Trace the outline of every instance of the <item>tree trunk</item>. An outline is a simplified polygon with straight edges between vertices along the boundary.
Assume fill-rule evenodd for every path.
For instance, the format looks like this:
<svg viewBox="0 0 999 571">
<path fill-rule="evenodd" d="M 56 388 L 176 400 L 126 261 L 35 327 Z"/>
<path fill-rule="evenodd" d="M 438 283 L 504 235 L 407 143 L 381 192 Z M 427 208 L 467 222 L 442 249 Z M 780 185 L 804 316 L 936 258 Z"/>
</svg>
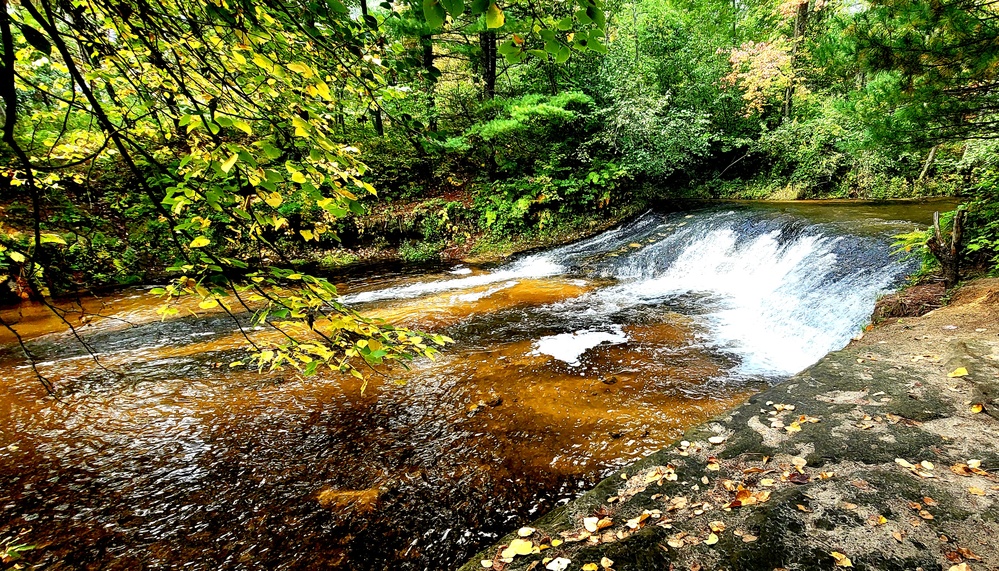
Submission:
<svg viewBox="0 0 999 571">
<path fill-rule="evenodd" d="M 925 180 L 933 163 L 936 156 L 939 145 L 934 145 L 931 149 L 919 177 L 918 182 L 922 184 Z"/>
<path fill-rule="evenodd" d="M 483 95 L 485 99 L 492 99 L 495 94 L 496 70 L 496 32 L 488 31 L 480 34 L 480 46 L 482 53 L 482 65 Z"/>
<path fill-rule="evenodd" d="M 791 62 L 792 74 L 797 65 L 798 52 L 800 44 L 803 40 L 807 27 L 807 22 L 809 15 L 809 0 L 803 0 L 798 5 L 795 19 L 793 41 L 791 51 Z M 795 88 L 792 77 L 792 82 L 785 90 L 785 94 L 783 108 L 783 119 L 786 120 L 791 117 L 793 102 L 793 96 Z"/>
<path fill-rule="evenodd" d="M 431 35 L 425 35 L 420 37 L 423 49 L 423 59 L 422 64 L 425 74 L 427 83 L 428 105 L 428 122 L 430 130 L 436 131 L 438 128 L 435 93 L 435 87 L 437 79 L 433 72 L 434 62 L 433 41 Z"/>
<path fill-rule="evenodd" d="M 963 231 L 963 227 L 967 212 L 966 210 L 957 210 L 954 216 L 949 243 L 944 239 L 939 220 L 940 212 L 934 212 L 934 235 L 927 240 L 927 245 L 930 251 L 941 265 L 945 288 L 949 289 L 955 285 L 959 279 L 960 263 L 960 247 Z"/>
</svg>

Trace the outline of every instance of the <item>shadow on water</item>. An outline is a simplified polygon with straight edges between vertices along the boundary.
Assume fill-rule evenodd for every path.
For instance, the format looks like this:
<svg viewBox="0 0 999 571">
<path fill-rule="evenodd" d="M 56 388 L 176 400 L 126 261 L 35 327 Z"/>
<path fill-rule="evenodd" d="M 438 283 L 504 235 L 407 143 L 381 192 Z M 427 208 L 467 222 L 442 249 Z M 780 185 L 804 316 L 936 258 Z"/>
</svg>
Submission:
<svg viewBox="0 0 999 571">
<path fill-rule="evenodd" d="M 849 219 L 824 212 L 820 220 L 767 208 L 738 206 L 687 213 L 648 214 L 600 236 L 546 252 L 534 252 L 497 268 L 453 268 L 437 273 L 350 282 L 344 301 L 392 321 L 447 333 L 460 341 L 438 360 L 373 375 L 363 393 L 357 380 L 321 374 L 308 379 L 228 367 L 241 353 L 241 336 L 232 320 L 215 315 L 160 321 L 155 301 L 131 291 L 101 301 L 101 313 L 121 319 L 93 319 L 81 329 L 105 368 L 99 368 L 57 322 L 30 307 L 21 307 L 20 326 L 59 390 L 60 400 L 49 399 L 5 337 L 0 364 L 0 541 L 38 545 L 26 561 L 52 569 L 454 569 L 497 535 L 572 499 L 618 467 L 666 445 L 689 427 L 732 407 L 768 383 L 778 382 L 848 340 L 869 314 L 877 293 L 897 283 L 910 267 L 885 253 L 889 235 L 912 224 Z"/>
</svg>

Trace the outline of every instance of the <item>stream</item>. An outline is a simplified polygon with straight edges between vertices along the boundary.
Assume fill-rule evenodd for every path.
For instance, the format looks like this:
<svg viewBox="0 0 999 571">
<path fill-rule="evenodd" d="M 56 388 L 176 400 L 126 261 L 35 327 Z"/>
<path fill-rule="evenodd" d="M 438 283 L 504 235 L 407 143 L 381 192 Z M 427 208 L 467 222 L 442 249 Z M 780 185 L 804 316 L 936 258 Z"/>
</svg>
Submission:
<svg viewBox="0 0 999 571">
<path fill-rule="evenodd" d="M 439 358 L 371 376 L 362 393 L 360 380 L 327 373 L 304 379 L 291 372 L 261 373 L 227 366 L 240 356 L 242 336 L 232 319 L 215 313 L 160 320 L 158 299 L 137 288 L 79 302 L 95 316 L 79 323 L 78 306 L 65 304 L 96 359 L 44 308 L 27 304 L 1 311 L 42 361 L 38 370 L 57 386 L 58 399 L 48 397 L 9 333 L 0 335 L 0 544 L 31 544 L 23 561 L 50 569 L 453 569 L 499 536 L 574 498 L 613 471 L 674 441 L 686 429 L 737 405 L 762 388 L 780 382 L 849 342 L 865 326 L 878 296 L 900 284 L 919 264 L 891 254 L 892 236 L 929 224 L 934 210 L 948 210 L 953 204 L 850 203 L 719 204 L 685 212 L 644 214 L 614 229 L 563 247 L 523 255 L 497 267 L 450 266 L 437 273 L 388 272 L 339 280 L 342 301 L 368 315 L 457 339 Z"/>
</svg>

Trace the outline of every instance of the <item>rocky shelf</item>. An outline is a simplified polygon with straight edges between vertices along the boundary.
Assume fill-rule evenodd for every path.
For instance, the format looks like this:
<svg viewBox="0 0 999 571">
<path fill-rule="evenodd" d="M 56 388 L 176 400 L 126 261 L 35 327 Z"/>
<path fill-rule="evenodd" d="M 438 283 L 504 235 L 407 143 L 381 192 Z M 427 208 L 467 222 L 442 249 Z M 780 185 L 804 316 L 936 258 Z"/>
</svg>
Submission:
<svg viewBox="0 0 999 571">
<path fill-rule="evenodd" d="M 744 405 L 686 432 L 682 440 L 610 476 L 592 490 L 523 529 L 514 531 L 466 563 L 460 570 L 733 570 L 798 571 L 845 568 L 876 570 L 982 570 L 999 568 L 999 401 L 999 283 L 998 279 L 981 279 L 959 288 L 949 305 L 921 317 L 890 320 L 796 376 L 749 399 Z"/>
</svg>

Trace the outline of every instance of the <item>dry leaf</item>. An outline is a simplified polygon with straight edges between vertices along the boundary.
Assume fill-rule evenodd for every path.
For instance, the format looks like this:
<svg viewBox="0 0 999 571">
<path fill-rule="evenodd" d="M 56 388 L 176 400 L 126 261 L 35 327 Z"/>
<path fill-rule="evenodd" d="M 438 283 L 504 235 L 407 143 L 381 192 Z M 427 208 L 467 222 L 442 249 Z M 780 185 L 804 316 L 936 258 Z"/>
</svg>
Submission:
<svg viewBox="0 0 999 571">
<path fill-rule="evenodd" d="M 535 528 L 527 527 L 521 527 L 517 533 L 519 537 L 527 537 L 533 534 L 536 530 Z"/>
<path fill-rule="evenodd" d="M 902 543 L 904 535 L 902 533 L 898 532 L 894 532 L 893 531 L 892 536 L 897 542 Z"/>
<path fill-rule="evenodd" d="M 927 520 L 931 520 L 935 517 L 926 510 L 919 510 L 919 515 L 922 519 Z"/>
<path fill-rule="evenodd" d="M 757 537 L 747 533 L 742 536 L 742 541 L 746 543 L 750 543 L 755 541 L 759 538 Z"/>
<path fill-rule="evenodd" d="M 725 436 L 713 436 L 709 438 L 708 437 L 708 442 L 712 444 L 720 444 L 724 442 L 725 442 L 726 438 Z"/>
<path fill-rule="evenodd" d="M 708 537 L 705 539 L 704 543 L 707 545 L 712 545 L 717 544 L 719 540 L 718 536 L 714 533 L 710 533 Z"/>
<path fill-rule="evenodd" d="M 938 502 L 932 498 L 925 495 L 922 499 L 924 504 L 927 506 L 934 506 L 938 505 Z"/>
<path fill-rule="evenodd" d="M 969 493 L 973 495 L 982 496 L 986 494 L 985 490 L 973 486 L 968 488 Z"/>
<path fill-rule="evenodd" d="M 570 559 L 560 557 L 553 560 L 546 565 L 546 569 L 550 571 L 565 571 L 571 563 Z"/>
<path fill-rule="evenodd" d="M 515 539 L 510 542 L 508 547 L 501 552 L 501 558 L 512 558 L 521 555 L 526 555 L 532 552 L 534 547 L 531 541 L 522 539 Z"/>
<path fill-rule="evenodd" d="M 601 567 L 605 569 L 610 569 L 613 565 L 613 561 L 606 557 L 602 557 L 600 563 Z"/>
<path fill-rule="evenodd" d="M 771 487 L 774 485 L 775 481 L 769 478 L 765 478 L 760 480 L 759 484 L 764 487 Z"/>
<path fill-rule="evenodd" d="M 801 504 L 797 504 L 797 508 L 801 511 L 807 513 L 812 513 L 813 510 L 812 510 Z"/>
<path fill-rule="evenodd" d="M 581 567 L 582 571 L 598 571 L 599 567 L 596 563 L 591 562 L 589 563 L 585 564 Z"/>
<path fill-rule="evenodd" d="M 830 553 L 835 561 L 834 565 L 838 567 L 853 567 L 851 560 L 844 554 L 835 551 Z"/>
<path fill-rule="evenodd" d="M 936 467 L 930 462 L 925 460 L 920 462 L 920 466 L 927 470 L 932 470 Z"/>
<path fill-rule="evenodd" d="M 915 466 L 907 461 L 901 458 L 896 458 L 895 461 L 896 463 L 905 468 L 911 469 L 915 468 Z"/>
<path fill-rule="evenodd" d="M 975 403 L 970 407 L 970 411 L 972 414 L 976 414 L 981 413 L 984 409 L 984 405 L 981 403 Z"/>
<path fill-rule="evenodd" d="M 968 467 L 972 469 L 976 469 L 980 468 L 981 464 L 981 460 L 975 459 L 970 459 L 967 463 Z"/>
<path fill-rule="evenodd" d="M 969 373 L 965 367 L 960 367 L 947 374 L 947 378 L 954 378 L 967 376 Z"/>
<path fill-rule="evenodd" d="M 970 565 L 969 567 L 967 563 L 963 563 L 949 567 L 949 571 L 971 571 Z"/>
<path fill-rule="evenodd" d="M 484 568 L 491 569 L 493 566 L 493 561 L 491 560 L 480 560 L 480 565 Z"/>
<path fill-rule="evenodd" d="M 726 524 L 721 521 L 713 521 L 709 523 L 709 527 L 712 532 L 716 532 L 718 533 L 723 532 L 726 528 Z"/>
</svg>

